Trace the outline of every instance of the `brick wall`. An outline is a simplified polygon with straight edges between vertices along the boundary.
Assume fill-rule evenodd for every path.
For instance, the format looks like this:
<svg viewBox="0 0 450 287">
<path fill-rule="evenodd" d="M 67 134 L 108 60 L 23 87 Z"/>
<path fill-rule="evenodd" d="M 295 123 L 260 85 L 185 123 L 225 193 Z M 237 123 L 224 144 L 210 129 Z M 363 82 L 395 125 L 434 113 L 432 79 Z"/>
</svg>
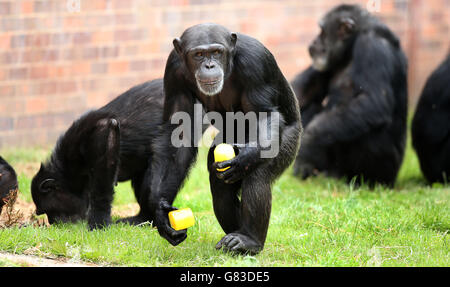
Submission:
<svg viewBox="0 0 450 287">
<path fill-rule="evenodd" d="M 201 22 L 213 22 L 225 25 L 230 29 L 251 35 L 264 43 L 273 52 L 286 78 L 291 79 L 310 63 L 306 47 L 318 31 L 317 22 L 326 11 L 342 1 L 314 1 L 286 0 L 282 1 L 192 0 L 80 0 L 79 7 L 76 0 L 0 0 L 0 147 L 15 145 L 35 145 L 53 143 L 59 134 L 67 128 L 73 120 L 86 110 L 99 107 L 130 87 L 144 81 L 162 76 L 166 59 L 171 49 L 172 38 L 180 35 L 185 28 Z M 410 97 L 413 104 L 424 83 L 425 79 L 444 57 L 449 47 L 450 0 L 380 0 L 381 6 L 378 14 L 401 38 L 402 44 L 410 59 Z M 369 0 L 347 2 L 365 6 Z"/>
</svg>

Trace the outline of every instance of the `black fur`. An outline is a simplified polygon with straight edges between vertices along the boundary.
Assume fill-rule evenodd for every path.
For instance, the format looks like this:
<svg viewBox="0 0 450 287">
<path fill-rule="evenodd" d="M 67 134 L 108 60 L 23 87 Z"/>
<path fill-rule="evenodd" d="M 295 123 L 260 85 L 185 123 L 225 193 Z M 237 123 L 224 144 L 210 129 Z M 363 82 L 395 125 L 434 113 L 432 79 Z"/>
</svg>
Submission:
<svg viewBox="0 0 450 287">
<path fill-rule="evenodd" d="M 257 40 L 245 35 L 232 33 L 222 26 L 213 24 L 200 24 L 187 29 L 180 38 L 174 40 L 175 48 L 168 58 L 164 78 L 165 94 L 164 119 L 167 123 L 175 112 L 183 111 L 193 116 L 194 103 L 200 102 L 207 112 L 214 111 L 220 113 L 225 120 L 225 112 L 279 112 L 281 119 L 279 129 L 280 151 L 275 158 L 265 159 L 260 157 L 261 146 L 251 147 L 247 139 L 243 142 L 231 141 L 238 155 L 232 160 L 214 164 L 213 151 L 216 145 L 212 146 L 208 155 L 208 167 L 215 214 L 226 235 L 215 247 L 238 253 L 259 253 L 263 248 L 269 223 L 271 208 L 271 184 L 294 159 L 299 144 L 301 125 L 297 101 L 291 88 L 279 69 L 273 55 Z M 155 208 L 160 208 L 160 218 L 154 218 L 158 229 L 163 234 L 170 229 L 166 221 L 167 211 L 162 207 L 170 207 L 190 166 L 195 159 L 197 147 L 186 147 L 176 148 L 169 144 L 158 144 L 166 150 L 157 154 L 167 156 L 155 162 L 155 169 L 163 174 L 155 178 L 162 180 L 152 184 L 152 201 Z M 223 88 L 213 95 L 204 94 L 196 80 L 212 83 L 223 81 Z M 178 125 L 169 123 L 161 141 L 168 143 L 172 132 Z M 202 47 L 202 53 L 192 59 L 189 50 L 194 47 Z M 218 43 L 223 50 L 223 54 L 213 57 L 214 49 Z M 251 129 L 261 130 L 263 126 L 259 125 L 247 127 Z M 223 172 L 218 172 L 217 168 L 227 167 L 231 168 Z M 223 69 L 223 78 L 217 77 L 221 73 L 218 69 Z M 207 72 L 211 66 L 215 67 L 215 71 Z M 225 135 L 225 128 L 219 132 Z M 178 167 L 174 172 L 173 165 Z M 273 124 L 272 117 L 268 121 Z M 197 78 L 197 71 L 201 71 Z"/>
<path fill-rule="evenodd" d="M 162 123 L 163 99 L 163 82 L 161 79 L 147 82 L 132 88 L 102 108 L 89 112 L 76 121 L 60 138 L 49 160 L 43 164 L 32 182 L 32 196 L 37 208 L 37 214 L 47 213 L 50 223 L 57 221 L 73 221 L 87 217 L 90 229 L 110 224 L 110 214 L 113 197 L 113 187 L 116 182 L 131 180 L 136 197 L 141 209 L 138 215 L 134 217 L 123 219 L 124 222 L 137 223 L 153 220 L 154 212 L 149 208 L 148 199 L 150 195 L 150 187 L 149 183 L 152 177 L 152 170 L 151 165 L 155 150 L 155 139 L 160 130 Z M 185 231 L 181 231 L 179 236 L 185 236 Z"/>
<path fill-rule="evenodd" d="M 16 173 L 14 169 L 0 156 L 0 213 L 10 192 L 17 189 L 18 185 Z"/>
<path fill-rule="evenodd" d="M 357 183 L 362 181 L 372 184 L 376 182 L 393 185 L 402 161 L 405 147 L 407 107 L 407 61 L 397 38 L 385 25 L 358 6 L 341 5 L 329 12 L 322 21 L 323 31 L 313 43 L 310 48 L 315 67 L 324 69 L 319 71 L 311 67 L 295 78 L 292 84 L 299 100 L 305 129 L 300 150 L 294 168 L 294 173 L 304 178 L 321 172 L 329 176 L 344 177 L 351 180 L 357 177 Z M 325 55 L 330 56 L 325 62 Z"/>
<path fill-rule="evenodd" d="M 412 124 L 412 141 L 420 162 L 421 169 L 426 178 L 430 183 L 437 182 L 449 182 L 450 178 L 450 54 L 445 61 L 434 71 L 427 81 L 418 103 Z"/>
</svg>

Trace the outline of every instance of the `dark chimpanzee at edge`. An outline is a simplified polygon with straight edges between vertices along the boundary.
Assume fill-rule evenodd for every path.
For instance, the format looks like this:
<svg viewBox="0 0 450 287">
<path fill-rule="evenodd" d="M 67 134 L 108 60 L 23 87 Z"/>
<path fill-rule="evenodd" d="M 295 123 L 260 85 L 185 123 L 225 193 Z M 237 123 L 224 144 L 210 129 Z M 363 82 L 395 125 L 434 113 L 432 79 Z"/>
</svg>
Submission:
<svg viewBox="0 0 450 287">
<path fill-rule="evenodd" d="M 418 103 L 412 124 L 412 140 L 413 146 L 418 156 L 422 172 L 426 178 L 430 183 L 437 182 L 450 182 L 450 54 L 445 61 L 434 71 L 427 81 L 424 88 Z"/>
<path fill-rule="evenodd" d="M 0 156 L 0 214 L 10 192 L 17 189 L 18 187 L 17 177 L 15 172 L 13 168 Z"/>
<path fill-rule="evenodd" d="M 274 128 L 278 133 L 271 138 L 270 146 L 273 146 L 275 140 L 279 142 L 279 152 L 274 158 L 265 158 L 260 155 L 263 149 L 259 142 L 238 141 L 235 133 L 227 142 L 235 147 L 236 157 L 228 161 L 214 163 L 213 151 L 215 144 L 211 146 L 208 156 L 208 168 L 214 211 L 219 223 L 226 234 L 215 247 L 233 253 L 254 254 L 260 252 L 263 248 L 266 238 L 271 210 L 271 184 L 293 161 L 299 146 L 301 131 L 301 123 L 298 103 L 289 84 L 281 72 L 272 54 L 257 40 L 242 34 L 232 33 L 222 26 L 214 24 L 200 24 L 187 29 L 181 36 L 173 41 L 174 48 L 167 61 L 164 77 L 165 98 L 164 113 L 164 121 L 168 126 L 157 147 L 165 150 L 156 154 L 164 157 L 154 160 L 154 172 L 159 174 L 153 177 L 151 198 L 156 210 L 155 221 L 159 231 L 168 235 L 169 226 L 167 220 L 167 214 L 183 180 L 197 153 L 197 149 L 194 145 L 177 148 L 170 144 L 170 136 L 178 124 L 169 124 L 171 117 L 177 112 L 185 112 L 193 118 L 194 104 L 200 102 L 207 113 L 214 111 L 226 119 L 226 112 L 249 114 L 255 113 L 258 121 L 247 129 L 257 130 L 259 134 L 267 133 L 267 126 Z M 230 138 L 226 135 L 227 125 L 224 119 L 224 128 L 219 127 L 219 134 L 225 139 Z M 268 112 L 267 118 L 259 117 L 259 112 Z M 275 122 L 273 114 L 279 115 L 279 123 Z M 226 167 L 226 171 L 217 171 Z"/>
<path fill-rule="evenodd" d="M 321 31 L 308 49 L 313 61 L 313 65 L 295 78 L 292 84 L 299 100 L 304 130 L 301 147 L 294 168 L 294 173 L 304 178 L 320 173 L 330 176 L 346 178 L 350 181 L 356 177 L 357 184 L 363 181 L 370 184 L 379 183 L 393 186 L 404 155 L 406 135 L 407 101 L 407 61 L 396 36 L 382 23 L 359 6 L 341 5 L 329 11 L 320 23 Z"/>
</svg>

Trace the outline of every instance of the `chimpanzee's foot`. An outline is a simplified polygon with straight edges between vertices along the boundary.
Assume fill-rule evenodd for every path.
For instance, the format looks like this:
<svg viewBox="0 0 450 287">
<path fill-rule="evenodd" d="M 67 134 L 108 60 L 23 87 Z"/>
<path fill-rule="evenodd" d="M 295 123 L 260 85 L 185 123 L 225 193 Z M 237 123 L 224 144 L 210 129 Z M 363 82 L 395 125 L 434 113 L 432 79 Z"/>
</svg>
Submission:
<svg viewBox="0 0 450 287">
<path fill-rule="evenodd" d="M 233 253 L 247 255 L 247 254 L 251 255 L 255 255 L 259 253 L 263 248 L 263 246 L 254 240 L 247 236 L 239 233 L 231 233 L 224 236 L 216 245 L 216 249 L 222 249 L 227 252 L 231 252 Z"/>
<path fill-rule="evenodd" d="M 111 223 L 111 218 L 109 217 L 95 216 L 91 216 L 88 220 L 88 222 L 89 230 L 100 229 L 102 229 L 110 225 Z"/>
</svg>

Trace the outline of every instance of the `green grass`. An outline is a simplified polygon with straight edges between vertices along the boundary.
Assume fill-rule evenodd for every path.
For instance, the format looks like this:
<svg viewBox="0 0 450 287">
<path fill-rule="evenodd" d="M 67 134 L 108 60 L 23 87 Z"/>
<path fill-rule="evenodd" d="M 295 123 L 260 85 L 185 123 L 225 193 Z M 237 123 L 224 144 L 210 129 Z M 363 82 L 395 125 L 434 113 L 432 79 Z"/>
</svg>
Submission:
<svg viewBox="0 0 450 287">
<path fill-rule="evenodd" d="M 12 262 L 5 260 L 0 259 L 0 267 L 20 267 L 20 265 L 18 265 Z"/>
<path fill-rule="evenodd" d="M 264 251 L 256 256 L 232 256 L 215 250 L 214 246 L 224 235 L 213 213 L 206 166 L 206 150 L 202 149 L 196 165 L 174 204 L 178 208 L 191 207 L 196 217 L 196 225 L 188 230 L 188 239 L 175 248 L 160 237 L 157 231 L 148 226 L 134 227 L 123 225 L 114 225 L 104 230 L 89 232 L 85 223 L 55 225 L 48 228 L 38 227 L 13 228 L 0 230 L 0 251 L 19 253 L 32 251 L 36 255 L 54 255 L 109 265 L 144 266 L 449 266 L 450 192 L 450 187 L 441 185 L 427 186 L 420 172 L 417 159 L 409 145 L 403 166 L 394 189 L 378 186 L 372 190 L 364 186 L 355 188 L 340 181 L 321 177 L 300 181 L 291 175 L 291 169 L 285 172 L 274 185 L 272 190 L 273 202 L 270 226 Z M 23 166 L 29 163 L 44 160 L 50 149 L 3 149 L 0 153 L 14 165 Z M 114 205 L 119 207 L 135 201 L 129 182 L 117 186 Z M 29 193 L 31 176 L 19 171 L 21 198 L 32 201 Z M 0 262 L 0 266 L 8 263 Z"/>
</svg>

